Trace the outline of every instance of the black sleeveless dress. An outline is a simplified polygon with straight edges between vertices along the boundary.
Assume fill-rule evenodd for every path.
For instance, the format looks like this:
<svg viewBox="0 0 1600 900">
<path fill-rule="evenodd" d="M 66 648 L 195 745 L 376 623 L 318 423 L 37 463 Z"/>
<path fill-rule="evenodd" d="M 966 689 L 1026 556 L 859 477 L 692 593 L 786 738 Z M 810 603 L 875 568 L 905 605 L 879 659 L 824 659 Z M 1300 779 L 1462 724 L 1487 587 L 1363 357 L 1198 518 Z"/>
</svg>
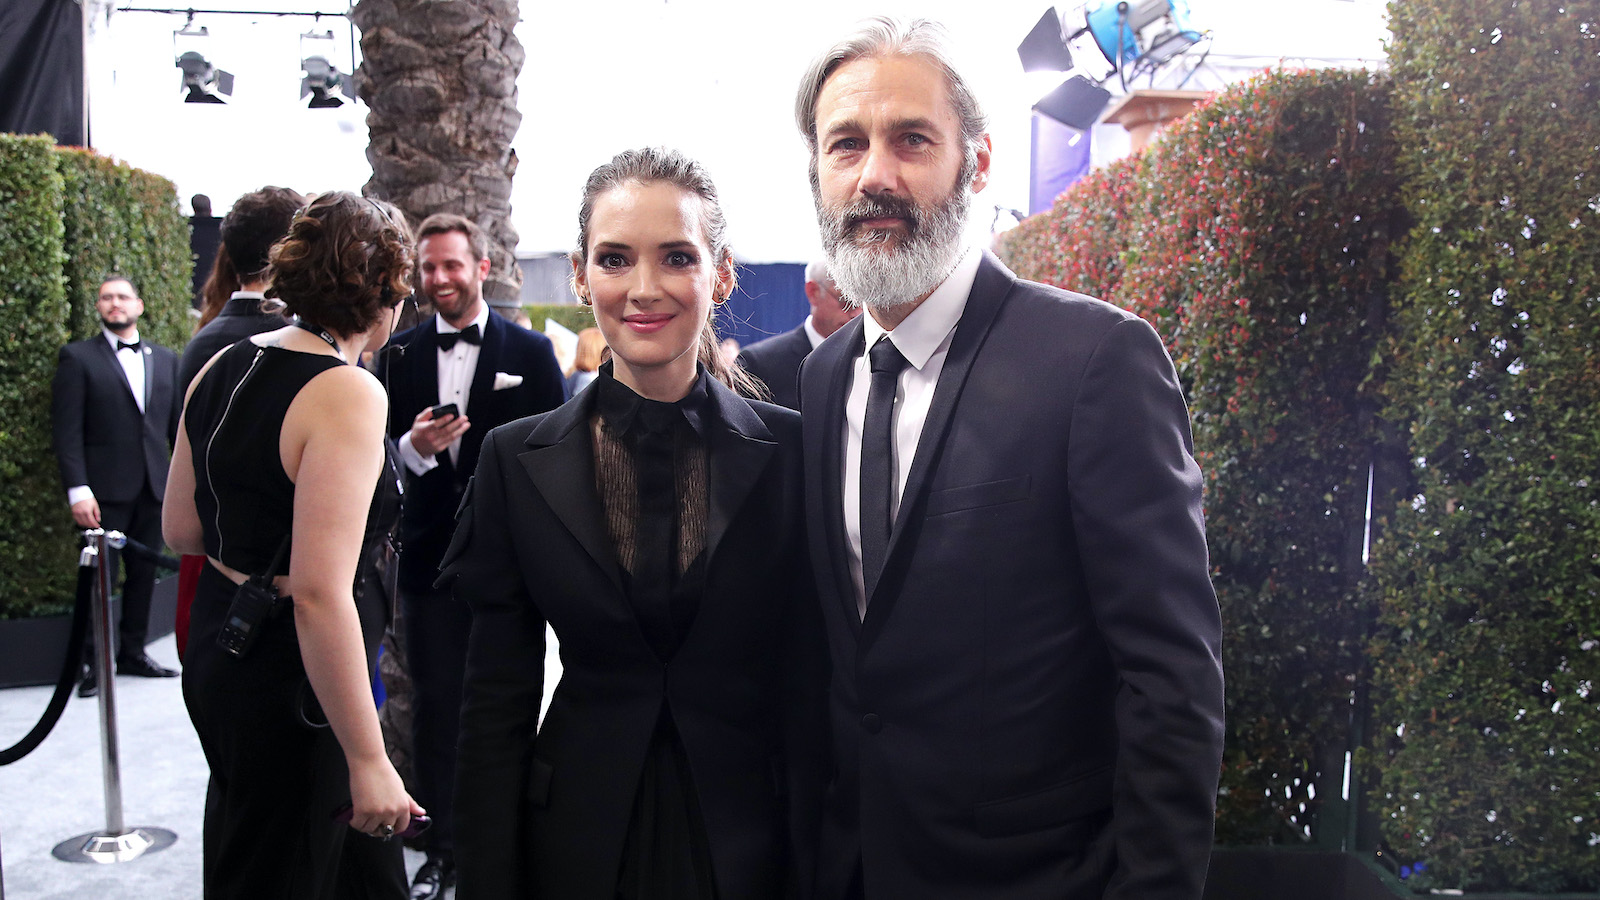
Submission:
<svg viewBox="0 0 1600 900">
<path fill-rule="evenodd" d="M 206 898 L 326 898 L 353 894 L 338 875 L 341 850 L 350 828 L 331 819 L 334 812 L 349 803 L 348 774 L 342 751 L 323 718 L 306 678 L 290 610 L 263 624 L 255 644 L 242 659 L 226 654 L 216 643 L 236 586 L 208 563 L 202 572 L 191 614 L 191 636 L 182 679 L 185 701 L 211 771 L 204 824 L 204 881 Z M 186 409 L 186 431 L 194 458 L 196 497 L 206 553 L 243 573 L 264 574 L 292 524 L 294 486 L 282 468 L 278 445 L 284 416 L 295 396 L 312 378 L 343 363 L 333 357 L 255 345 L 246 339 L 227 350 L 197 384 Z M 387 619 L 388 605 L 381 591 L 362 588 L 383 550 L 399 512 L 399 479 L 390 453 L 370 506 L 355 593 L 370 672 Z M 287 573 L 288 552 L 275 573 Z M 403 886 L 403 872 L 399 879 L 380 879 Z"/>
</svg>

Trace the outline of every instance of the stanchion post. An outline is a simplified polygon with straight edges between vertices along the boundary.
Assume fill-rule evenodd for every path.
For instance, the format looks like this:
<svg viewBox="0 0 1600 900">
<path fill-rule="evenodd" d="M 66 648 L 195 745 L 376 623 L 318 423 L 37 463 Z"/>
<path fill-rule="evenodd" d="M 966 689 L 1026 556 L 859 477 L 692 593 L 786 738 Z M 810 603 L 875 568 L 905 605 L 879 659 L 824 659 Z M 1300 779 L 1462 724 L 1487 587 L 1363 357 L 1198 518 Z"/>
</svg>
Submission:
<svg viewBox="0 0 1600 900">
<path fill-rule="evenodd" d="M 177 834 L 165 829 L 144 827 L 131 829 L 125 828 L 123 816 L 112 653 L 111 579 L 114 567 L 110 563 L 109 549 L 125 547 L 126 539 L 121 533 L 97 528 L 84 531 L 87 544 L 79 563 L 84 566 L 92 559 L 98 569 L 92 596 L 92 620 L 95 642 L 95 663 L 97 670 L 106 824 L 105 830 L 69 838 L 52 848 L 52 855 L 65 861 L 108 864 L 132 860 L 146 853 L 161 850 L 175 842 Z"/>
<path fill-rule="evenodd" d="M 112 576 L 115 569 L 109 551 L 112 534 L 122 535 L 95 528 L 94 539 L 98 563 L 93 600 L 93 620 L 95 647 L 95 664 L 99 687 L 98 696 L 106 821 L 106 834 L 120 834 L 125 832 L 122 807 L 119 746 L 117 729 L 112 644 Z"/>
</svg>

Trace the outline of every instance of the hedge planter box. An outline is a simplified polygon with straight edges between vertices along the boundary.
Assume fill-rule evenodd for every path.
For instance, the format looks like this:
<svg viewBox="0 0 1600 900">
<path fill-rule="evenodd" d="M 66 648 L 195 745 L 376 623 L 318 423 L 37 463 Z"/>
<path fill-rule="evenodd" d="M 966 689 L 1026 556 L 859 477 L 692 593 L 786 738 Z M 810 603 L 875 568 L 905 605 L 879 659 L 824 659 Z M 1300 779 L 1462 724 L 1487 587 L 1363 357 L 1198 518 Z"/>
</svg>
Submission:
<svg viewBox="0 0 1600 900">
<path fill-rule="evenodd" d="M 1269 848 L 1214 849 L 1204 895 L 1205 900 L 1388 900 L 1445 896 L 1460 896 L 1477 900 L 1600 900 L 1600 893 L 1563 893 L 1541 894 L 1517 892 L 1432 892 L 1411 890 L 1407 884 L 1369 860 L 1350 853 Z"/>
<path fill-rule="evenodd" d="M 0 620 L 0 688 L 54 684 L 59 675 L 71 624 L 71 615 L 58 615 L 18 619 Z M 148 639 L 155 641 L 173 632 L 176 603 L 177 576 L 171 576 L 157 581 L 152 599 Z M 113 624 L 120 619 L 120 596 L 112 598 Z"/>
</svg>

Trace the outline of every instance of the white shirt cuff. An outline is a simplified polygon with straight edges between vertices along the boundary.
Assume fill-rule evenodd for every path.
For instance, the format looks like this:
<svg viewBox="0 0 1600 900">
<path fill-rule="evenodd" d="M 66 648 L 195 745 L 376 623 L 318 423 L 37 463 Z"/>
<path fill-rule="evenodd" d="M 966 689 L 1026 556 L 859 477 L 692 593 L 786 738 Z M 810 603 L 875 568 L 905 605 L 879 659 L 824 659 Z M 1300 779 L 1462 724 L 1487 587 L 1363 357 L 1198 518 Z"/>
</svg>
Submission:
<svg viewBox="0 0 1600 900">
<path fill-rule="evenodd" d="M 69 488 L 67 492 L 67 497 L 69 506 L 75 505 L 83 500 L 89 499 L 93 499 L 95 495 L 89 486 L 85 485 L 80 485 Z"/>
<path fill-rule="evenodd" d="M 399 455 L 409 471 L 416 475 L 421 475 L 437 467 L 438 463 L 434 456 L 422 456 L 414 447 L 411 434 L 409 430 L 400 440 L 398 446 Z"/>
</svg>

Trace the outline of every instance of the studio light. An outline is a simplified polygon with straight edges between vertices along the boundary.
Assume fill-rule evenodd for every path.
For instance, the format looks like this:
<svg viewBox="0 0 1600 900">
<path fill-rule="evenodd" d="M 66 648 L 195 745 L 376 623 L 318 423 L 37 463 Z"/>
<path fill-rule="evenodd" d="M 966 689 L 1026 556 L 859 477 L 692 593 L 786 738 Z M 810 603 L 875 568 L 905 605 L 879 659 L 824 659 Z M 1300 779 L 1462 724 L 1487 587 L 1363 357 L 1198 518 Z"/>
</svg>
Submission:
<svg viewBox="0 0 1600 900">
<path fill-rule="evenodd" d="M 1065 72 L 1073 69 L 1073 57 L 1063 36 L 1061 20 L 1054 7 L 1049 7 L 1017 48 L 1017 50 L 1024 72 L 1045 71 Z"/>
<path fill-rule="evenodd" d="M 306 104 L 308 108 L 336 108 L 351 102 L 355 92 L 352 75 L 339 72 L 337 64 L 329 60 L 337 46 L 332 29 L 319 32 L 312 30 L 300 35 L 300 52 L 302 75 L 299 97 L 303 100 L 310 99 Z"/>
<path fill-rule="evenodd" d="M 175 65 L 182 72 L 181 87 L 185 92 L 184 103 L 225 104 L 233 92 L 233 74 L 214 67 L 202 50 L 210 33 L 205 26 L 194 27 L 194 14 L 191 10 L 184 26 L 173 32 Z"/>
<path fill-rule="evenodd" d="M 198 51 L 185 51 L 178 56 L 174 65 L 182 70 L 182 86 L 186 92 L 184 103 L 200 103 L 223 104 L 227 102 L 224 97 L 231 96 L 233 89 L 233 74 L 217 69 Z"/>
<path fill-rule="evenodd" d="M 301 100 L 310 97 L 307 108 L 334 108 L 342 106 L 348 102 L 353 91 L 351 76 L 340 72 L 325 57 L 312 56 L 302 60 Z"/>
<path fill-rule="evenodd" d="M 1188 0 L 1103 0 L 1098 5 L 1086 10 L 1086 24 L 1104 58 L 1121 73 L 1131 66 L 1153 69 L 1185 51 L 1201 39 L 1201 34 L 1190 26 Z"/>
<path fill-rule="evenodd" d="M 1038 114 L 1080 131 L 1085 131 L 1093 127 L 1111 99 L 1111 92 L 1081 75 L 1074 75 L 1034 104 L 1033 109 Z"/>
</svg>

